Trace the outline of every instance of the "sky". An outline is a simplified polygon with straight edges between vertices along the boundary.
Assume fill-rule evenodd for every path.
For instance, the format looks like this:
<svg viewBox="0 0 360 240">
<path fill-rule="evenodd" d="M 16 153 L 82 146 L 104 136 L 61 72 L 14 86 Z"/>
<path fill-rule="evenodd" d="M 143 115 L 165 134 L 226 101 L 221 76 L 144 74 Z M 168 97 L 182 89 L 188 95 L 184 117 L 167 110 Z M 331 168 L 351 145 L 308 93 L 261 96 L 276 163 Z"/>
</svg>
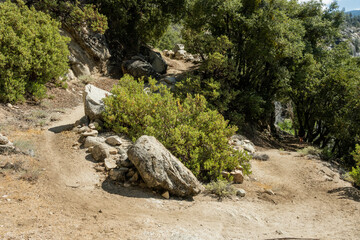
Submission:
<svg viewBox="0 0 360 240">
<path fill-rule="evenodd" d="M 341 9 L 345 8 L 345 11 L 358 10 L 360 10 L 360 0 L 339 0 L 337 1 Z M 332 0 L 323 0 L 323 3 L 328 4 L 329 4 L 334 1 Z M 308 0 L 300 0 L 303 1 L 310 1 Z"/>
</svg>

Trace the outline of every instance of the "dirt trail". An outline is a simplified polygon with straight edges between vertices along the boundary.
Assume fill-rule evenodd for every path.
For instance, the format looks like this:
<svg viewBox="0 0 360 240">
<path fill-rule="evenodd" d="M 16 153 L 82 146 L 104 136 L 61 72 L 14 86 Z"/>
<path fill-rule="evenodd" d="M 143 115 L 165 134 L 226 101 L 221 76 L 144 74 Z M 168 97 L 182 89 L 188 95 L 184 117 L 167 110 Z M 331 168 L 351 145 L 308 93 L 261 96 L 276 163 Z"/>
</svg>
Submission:
<svg viewBox="0 0 360 240">
<path fill-rule="evenodd" d="M 360 239 L 360 195 L 348 183 L 341 180 L 338 173 L 334 172 L 318 160 L 308 160 L 293 152 L 286 152 L 273 149 L 262 150 L 270 156 L 270 160 L 266 162 L 252 161 L 252 175 L 244 184 L 236 186 L 247 190 L 247 197 L 239 199 L 226 199 L 220 202 L 210 196 L 202 195 L 195 197 L 194 202 L 174 199 L 164 200 L 149 190 L 137 188 L 125 188 L 106 181 L 104 175 L 94 170 L 95 163 L 88 160 L 85 150 L 72 149 L 77 140 L 75 134 L 62 130 L 68 127 L 83 116 L 83 107 L 79 106 L 69 111 L 60 122 L 36 135 L 39 164 L 44 170 L 39 182 L 33 185 L 23 181 L 0 178 L 0 197 L 7 194 L 10 201 L 0 198 L 0 239 L 180 239 L 272 239 L 301 238 L 324 239 Z M 272 190 L 276 195 L 271 195 L 265 190 Z"/>
</svg>

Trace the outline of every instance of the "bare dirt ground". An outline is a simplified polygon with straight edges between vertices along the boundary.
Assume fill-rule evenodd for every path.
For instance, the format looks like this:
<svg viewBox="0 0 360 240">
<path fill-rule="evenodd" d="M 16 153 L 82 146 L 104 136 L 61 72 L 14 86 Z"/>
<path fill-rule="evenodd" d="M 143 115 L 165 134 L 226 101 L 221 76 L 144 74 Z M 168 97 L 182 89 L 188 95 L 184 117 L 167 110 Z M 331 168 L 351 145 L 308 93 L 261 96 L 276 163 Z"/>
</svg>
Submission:
<svg viewBox="0 0 360 240">
<path fill-rule="evenodd" d="M 340 179 L 339 173 L 330 169 L 327 164 L 318 160 L 309 160 L 295 152 L 282 151 L 277 149 L 263 148 L 259 150 L 269 155 L 270 159 L 266 162 L 252 160 L 252 174 L 243 184 L 235 186 L 245 189 L 247 193 L 246 198 L 225 199 L 221 202 L 209 195 L 202 194 L 191 200 L 185 200 L 174 198 L 167 200 L 149 190 L 136 187 L 126 188 L 108 181 L 104 174 L 95 170 L 94 165 L 85 150 L 77 148 L 77 135 L 68 131 L 56 131 L 67 128 L 84 115 L 83 108 L 80 104 L 72 108 L 64 105 L 59 117 L 48 125 L 39 126 L 28 124 L 26 128 L 19 128 L 26 120 L 18 120 L 19 111 L 26 113 L 28 109 L 9 109 L 5 106 L 0 108 L 0 125 L 11 141 L 22 143 L 22 147 L 34 150 L 34 156 L 22 155 L 0 156 L 0 167 L 7 162 L 23 162 L 23 169 L 16 170 L 0 170 L 0 239 L 172 239 L 176 240 L 221 239 L 360 239 L 360 193 L 347 182 Z M 109 87 L 117 81 L 109 79 L 102 79 Z M 76 97 L 73 106 L 81 102 L 81 97 Z M 73 90 L 75 96 L 79 95 L 77 90 Z"/>
</svg>

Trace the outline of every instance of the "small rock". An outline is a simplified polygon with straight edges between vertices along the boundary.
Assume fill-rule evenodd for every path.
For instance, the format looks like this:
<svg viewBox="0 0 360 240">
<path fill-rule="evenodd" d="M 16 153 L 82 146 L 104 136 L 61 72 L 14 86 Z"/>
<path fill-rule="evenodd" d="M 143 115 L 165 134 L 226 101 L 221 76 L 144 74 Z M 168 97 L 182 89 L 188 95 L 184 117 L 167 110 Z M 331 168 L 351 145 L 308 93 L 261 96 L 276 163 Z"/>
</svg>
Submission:
<svg viewBox="0 0 360 240">
<path fill-rule="evenodd" d="M 7 137 L 2 135 L 1 133 L 0 135 L 0 145 L 4 145 L 9 143 L 9 141 Z"/>
<path fill-rule="evenodd" d="M 223 178 L 228 179 L 230 177 L 230 173 L 226 171 L 222 171 L 221 173 L 222 177 L 225 177 Z"/>
<path fill-rule="evenodd" d="M 95 160 L 101 162 L 99 161 L 104 161 L 104 159 L 108 158 L 110 154 L 109 153 L 108 148 L 103 144 L 99 144 L 94 146 L 91 152 L 92 155 Z"/>
<path fill-rule="evenodd" d="M 237 184 L 239 184 L 243 183 L 244 180 L 244 176 L 241 170 L 235 170 L 230 173 L 230 174 L 233 178 L 233 182 Z"/>
<path fill-rule="evenodd" d="M 94 123 L 90 123 L 88 127 L 93 130 L 97 129 L 96 128 Z"/>
<path fill-rule="evenodd" d="M 125 184 L 124 182 L 124 187 L 129 188 L 127 187 L 131 187 L 131 184 L 126 182 Z"/>
<path fill-rule="evenodd" d="M 123 167 L 118 169 L 120 170 L 119 171 L 126 173 L 129 171 L 129 168 Z"/>
<path fill-rule="evenodd" d="M 84 144 L 85 149 L 86 148 L 89 148 L 99 144 L 101 144 L 105 141 L 103 140 L 105 139 L 98 137 L 88 136 L 90 137 L 86 137 Z"/>
<path fill-rule="evenodd" d="M 13 108 L 13 105 L 9 103 L 7 103 L 7 107 L 12 108 Z"/>
<path fill-rule="evenodd" d="M 168 191 L 164 192 L 161 196 L 166 199 L 169 199 L 170 197 L 170 195 Z"/>
<path fill-rule="evenodd" d="M 79 130 L 78 128 L 78 133 L 83 133 L 91 131 L 91 129 L 89 127 L 85 126 L 83 128 L 82 126 Z"/>
<path fill-rule="evenodd" d="M 122 141 L 120 137 L 118 136 L 111 136 L 106 139 L 106 143 L 108 143 L 110 145 L 114 146 L 118 146 L 122 144 Z"/>
<path fill-rule="evenodd" d="M 245 197 L 246 193 L 247 192 L 243 189 L 239 189 L 236 191 L 236 195 L 241 197 Z"/>
<path fill-rule="evenodd" d="M 132 162 L 128 159 L 124 159 L 126 160 L 122 160 L 118 161 L 118 165 L 120 165 L 122 167 L 129 168 L 134 166 Z"/>
<path fill-rule="evenodd" d="M 119 151 L 115 148 L 109 148 L 109 153 L 112 155 L 116 155 L 118 152 Z"/>
<path fill-rule="evenodd" d="M 93 136 L 91 137 L 96 137 L 98 135 L 98 131 L 96 130 L 90 130 L 92 131 L 83 132 L 81 135 L 81 136 L 86 137 Z"/>
<path fill-rule="evenodd" d="M 110 158 L 106 158 L 105 160 L 104 158 L 104 163 L 106 170 L 110 171 L 109 170 L 117 168 L 117 166 L 115 160 L 114 160 Z"/>
</svg>

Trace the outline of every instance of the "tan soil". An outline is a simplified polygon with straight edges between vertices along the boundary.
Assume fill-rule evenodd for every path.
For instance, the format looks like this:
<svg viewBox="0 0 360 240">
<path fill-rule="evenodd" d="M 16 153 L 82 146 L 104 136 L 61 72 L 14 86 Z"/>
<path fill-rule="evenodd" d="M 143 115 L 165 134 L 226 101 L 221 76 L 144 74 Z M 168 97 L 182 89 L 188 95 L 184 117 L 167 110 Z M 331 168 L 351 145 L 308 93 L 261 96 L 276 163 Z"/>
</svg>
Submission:
<svg viewBox="0 0 360 240">
<path fill-rule="evenodd" d="M 212 196 L 201 194 L 191 201 L 174 198 L 167 200 L 149 190 L 136 187 L 127 188 L 108 182 L 103 174 L 95 171 L 95 163 L 88 159 L 84 149 L 77 149 L 77 136 L 71 132 L 54 133 L 55 130 L 66 128 L 84 115 L 83 107 L 80 105 L 63 113 L 60 120 L 45 128 L 31 128 L 27 130 L 19 130 L 14 126 L 6 128 L 9 140 L 20 139 L 28 141 L 34 145 L 35 158 L 21 155 L 0 156 L 0 166 L 9 161 L 14 162 L 19 160 L 26 161 L 27 168 L 41 170 L 39 181 L 33 182 L 18 179 L 23 173 L 2 170 L 0 174 L 0 239 L 177 239 L 295 239 L 360 239 L 360 193 L 347 182 L 341 180 L 338 173 L 331 170 L 318 160 L 308 160 L 295 152 L 287 152 L 274 149 L 261 149 L 262 153 L 267 153 L 270 157 L 268 162 L 252 161 L 252 174 L 243 184 L 235 186 L 247 190 L 246 198 L 225 199 L 220 202 Z M 0 109 L 1 122 L 4 127 L 8 113 L 5 107 Z M 265 190 L 272 190 L 276 195 L 269 195 Z"/>
</svg>

